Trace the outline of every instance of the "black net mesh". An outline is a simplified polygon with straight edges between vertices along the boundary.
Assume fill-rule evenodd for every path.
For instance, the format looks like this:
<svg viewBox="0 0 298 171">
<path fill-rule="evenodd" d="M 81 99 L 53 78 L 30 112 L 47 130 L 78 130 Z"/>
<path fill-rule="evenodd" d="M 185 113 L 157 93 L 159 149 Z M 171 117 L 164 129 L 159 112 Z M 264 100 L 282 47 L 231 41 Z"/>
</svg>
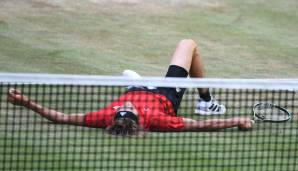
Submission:
<svg viewBox="0 0 298 171">
<path fill-rule="evenodd" d="M 110 86 L 49 85 L 25 84 L 27 85 L 1 84 L 0 89 L 1 94 L 0 99 L 0 170 L 73 170 L 159 170 L 244 170 L 272 170 L 281 171 L 298 170 L 298 123 L 297 119 L 298 105 L 298 97 L 295 91 L 270 90 L 224 89 L 211 89 L 212 96 L 227 107 L 227 113 L 223 115 L 209 116 L 201 116 L 194 113 L 195 106 L 199 97 L 196 89 L 187 89 L 178 112 L 178 116 L 191 118 L 197 120 L 203 120 L 215 118 L 228 118 L 241 116 L 252 117 L 252 106 L 259 102 L 270 102 L 283 107 L 293 114 L 293 120 L 281 123 L 273 123 L 267 122 L 255 124 L 253 129 L 249 131 L 241 131 L 236 128 L 231 128 L 218 131 L 188 132 L 147 132 L 145 137 L 139 138 L 120 137 L 107 134 L 104 129 L 53 123 L 24 107 L 14 106 L 7 101 L 7 93 L 10 88 L 18 89 L 33 100 L 49 108 L 68 114 L 96 111 L 112 102 L 127 90 L 126 87 Z"/>
</svg>

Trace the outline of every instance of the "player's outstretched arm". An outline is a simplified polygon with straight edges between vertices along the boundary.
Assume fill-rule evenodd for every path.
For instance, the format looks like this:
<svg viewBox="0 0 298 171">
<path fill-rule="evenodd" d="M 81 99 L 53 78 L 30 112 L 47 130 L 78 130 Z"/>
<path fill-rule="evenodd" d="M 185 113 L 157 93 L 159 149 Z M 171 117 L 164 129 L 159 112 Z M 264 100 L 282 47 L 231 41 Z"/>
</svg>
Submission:
<svg viewBox="0 0 298 171">
<path fill-rule="evenodd" d="M 10 89 L 8 93 L 8 101 L 14 105 L 23 106 L 37 113 L 41 116 L 55 123 L 64 124 L 80 125 L 84 126 L 84 114 L 67 114 L 43 107 L 43 106 L 29 99 L 27 96 L 23 95 L 21 91 L 14 89 Z"/>
<path fill-rule="evenodd" d="M 183 132 L 184 131 L 214 131 L 223 129 L 228 128 L 237 127 L 242 130 L 248 130 L 252 128 L 252 123 L 250 118 L 246 117 L 234 117 L 236 118 L 222 119 L 214 119 L 199 121 L 188 118 L 183 118 L 184 126 Z"/>
</svg>

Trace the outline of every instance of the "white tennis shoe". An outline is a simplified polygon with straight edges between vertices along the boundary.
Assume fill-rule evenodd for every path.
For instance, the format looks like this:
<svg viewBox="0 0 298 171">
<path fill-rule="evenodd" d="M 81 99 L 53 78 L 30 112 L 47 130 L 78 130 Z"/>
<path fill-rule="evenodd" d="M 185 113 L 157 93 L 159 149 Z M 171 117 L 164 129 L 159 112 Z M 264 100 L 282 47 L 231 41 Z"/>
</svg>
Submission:
<svg viewBox="0 0 298 171">
<path fill-rule="evenodd" d="M 140 79 L 141 77 L 138 73 L 132 70 L 124 70 L 122 73 L 122 75 L 129 78 Z"/>
<path fill-rule="evenodd" d="M 208 102 L 205 101 L 201 99 L 200 98 L 196 106 L 195 112 L 196 114 L 205 115 L 218 115 L 225 114 L 226 110 L 226 107 L 224 105 L 220 105 L 216 100 L 212 99 Z"/>
<path fill-rule="evenodd" d="M 123 77 L 124 76 L 130 78 L 136 79 L 140 79 L 142 78 L 141 75 L 140 75 L 136 72 L 132 70 L 127 70 L 129 69 L 125 70 L 122 72 Z M 127 88 L 129 89 L 135 87 L 142 87 L 140 86 L 128 86 Z M 149 89 L 156 89 L 156 87 L 148 86 L 150 87 L 146 87 Z"/>
</svg>

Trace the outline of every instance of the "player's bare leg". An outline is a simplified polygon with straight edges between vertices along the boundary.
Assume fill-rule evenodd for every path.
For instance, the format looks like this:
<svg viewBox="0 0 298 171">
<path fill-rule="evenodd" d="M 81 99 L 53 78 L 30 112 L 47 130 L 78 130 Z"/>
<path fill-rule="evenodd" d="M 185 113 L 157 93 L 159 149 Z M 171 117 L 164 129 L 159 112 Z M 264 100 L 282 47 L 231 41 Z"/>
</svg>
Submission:
<svg viewBox="0 0 298 171">
<path fill-rule="evenodd" d="M 196 42 L 191 39 L 184 39 L 179 42 L 175 51 L 172 57 L 171 63 L 169 64 L 179 66 L 183 68 L 187 71 L 189 72 L 190 77 L 199 78 L 203 78 L 205 75 L 203 65 Z M 225 106 L 221 105 L 220 105 L 215 101 L 213 101 L 209 91 L 209 88 L 202 88 L 198 89 L 201 99 L 198 103 L 195 113 L 205 115 L 220 114 L 224 114 L 226 110 Z"/>
<path fill-rule="evenodd" d="M 182 39 L 178 44 L 174 54 L 173 54 L 171 62 L 171 65 L 177 65 L 182 67 L 188 71 L 191 78 L 192 77 L 198 78 L 202 78 L 206 75 L 205 74 L 202 61 L 200 57 L 198 48 L 196 42 L 191 39 Z M 198 90 L 201 92 L 205 92 L 208 91 L 208 88 Z"/>
</svg>

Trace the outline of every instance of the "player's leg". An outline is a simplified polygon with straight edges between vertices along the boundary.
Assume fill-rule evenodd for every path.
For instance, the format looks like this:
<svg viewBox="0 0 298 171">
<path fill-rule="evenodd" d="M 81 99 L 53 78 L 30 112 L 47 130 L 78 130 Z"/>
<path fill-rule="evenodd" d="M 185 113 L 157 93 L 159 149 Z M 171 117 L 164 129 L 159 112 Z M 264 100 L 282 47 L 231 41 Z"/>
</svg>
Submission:
<svg viewBox="0 0 298 171">
<path fill-rule="evenodd" d="M 190 39 L 184 39 L 179 42 L 176 48 L 171 60 L 170 65 L 175 65 L 179 66 L 183 68 L 188 72 L 190 71 L 190 69 L 192 62 L 193 54 L 196 47 L 196 45 L 194 41 Z"/>
<path fill-rule="evenodd" d="M 196 42 L 191 39 L 184 39 L 179 42 L 175 51 L 172 57 L 171 63 L 169 64 L 174 65 L 176 65 L 182 67 L 188 72 L 190 77 L 200 78 L 204 78 L 205 74 L 202 61 L 199 54 L 198 48 Z M 200 97 L 204 99 L 205 101 L 209 101 L 211 100 L 211 96 L 208 88 L 201 88 L 197 90 L 200 92 Z"/>
<path fill-rule="evenodd" d="M 174 55 L 173 53 L 172 59 L 170 65 L 174 65 L 179 66 L 183 68 L 189 73 L 190 77 L 201 78 L 205 76 L 205 74 L 202 61 L 199 52 L 197 45 L 194 40 L 188 39 L 184 39 L 179 42 L 176 49 Z M 224 114 L 226 110 L 224 105 L 220 105 L 214 100 L 213 100 L 211 96 L 208 88 L 201 88 L 199 89 L 198 89 L 201 100 L 198 103 L 195 113 L 206 115 L 217 114 Z"/>
</svg>

